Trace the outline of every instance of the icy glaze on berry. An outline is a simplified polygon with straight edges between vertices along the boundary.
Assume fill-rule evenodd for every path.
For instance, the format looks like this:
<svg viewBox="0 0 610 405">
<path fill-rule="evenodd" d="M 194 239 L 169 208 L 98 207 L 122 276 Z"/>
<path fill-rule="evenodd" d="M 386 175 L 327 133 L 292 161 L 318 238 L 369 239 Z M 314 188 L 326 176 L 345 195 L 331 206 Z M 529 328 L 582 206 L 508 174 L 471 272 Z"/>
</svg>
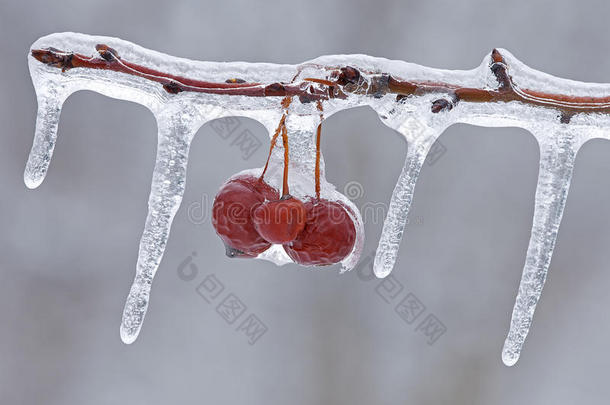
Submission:
<svg viewBox="0 0 610 405">
<path fill-rule="evenodd" d="M 283 244 L 293 241 L 303 229 L 305 225 L 306 211 L 305 205 L 299 200 L 293 197 L 289 196 L 277 201 L 269 201 L 258 206 L 254 211 L 252 217 L 255 228 L 262 237 L 267 241 L 276 244 Z"/>
<path fill-rule="evenodd" d="M 285 252 L 297 263 L 309 266 L 315 265 L 320 266 L 335 264 L 344 259 L 352 250 L 356 237 L 356 228 L 353 221 L 344 206 L 340 203 L 326 200 L 310 200 L 305 205 L 307 212 L 307 219 L 303 230 L 294 241 L 284 245 Z"/>
<path fill-rule="evenodd" d="M 261 236 L 255 228 L 252 218 L 252 214 L 256 208 L 269 199 L 276 200 L 280 197 L 276 190 L 254 176 L 239 176 L 228 181 L 219 191 L 215 198 L 212 210 L 212 223 L 217 233 L 227 247 L 227 255 L 231 257 L 255 257 L 269 248 L 271 244 Z"/>
</svg>

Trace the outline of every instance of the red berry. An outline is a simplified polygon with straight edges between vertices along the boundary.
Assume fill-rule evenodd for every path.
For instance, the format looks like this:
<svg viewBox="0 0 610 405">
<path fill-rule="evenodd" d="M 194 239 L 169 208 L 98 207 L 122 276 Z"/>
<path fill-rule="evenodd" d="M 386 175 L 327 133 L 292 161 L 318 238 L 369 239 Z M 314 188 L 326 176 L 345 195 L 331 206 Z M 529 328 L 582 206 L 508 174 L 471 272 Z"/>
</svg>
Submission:
<svg viewBox="0 0 610 405">
<path fill-rule="evenodd" d="M 254 227 L 263 238 L 270 243 L 281 244 L 292 242 L 303 229 L 305 225 L 306 213 L 305 205 L 298 199 L 291 196 L 286 196 L 278 201 L 271 201 L 263 203 L 254 210 L 252 217 L 254 223 Z"/>
<path fill-rule="evenodd" d="M 348 212 L 348 208 L 339 202 L 324 200 L 310 201 L 305 204 L 307 212 L 306 223 L 303 230 L 294 241 L 283 245 L 286 252 L 294 262 L 304 265 L 328 265 L 338 263 L 351 253 L 356 239 L 356 227 Z"/>
<path fill-rule="evenodd" d="M 278 191 L 254 176 L 244 175 L 229 180 L 219 191 L 215 198 L 212 210 L 212 223 L 217 233 L 226 245 L 226 254 L 231 257 L 255 257 L 270 247 L 270 243 L 263 239 L 256 230 L 252 221 L 251 212 L 267 200 L 277 200 L 279 196 Z"/>
</svg>

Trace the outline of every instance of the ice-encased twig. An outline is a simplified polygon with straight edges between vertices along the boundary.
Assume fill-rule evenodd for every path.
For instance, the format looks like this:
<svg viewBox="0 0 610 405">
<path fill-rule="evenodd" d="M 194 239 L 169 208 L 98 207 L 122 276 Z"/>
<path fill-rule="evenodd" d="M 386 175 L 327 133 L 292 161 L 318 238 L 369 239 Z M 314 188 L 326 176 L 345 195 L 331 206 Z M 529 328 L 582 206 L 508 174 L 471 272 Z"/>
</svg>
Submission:
<svg viewBox="0 0 610 405">
<path fill-rule="evenodd" d="M 547 275 L 570 185 L 576 154 L 582 142 L 580 135 L 566 126 L 555 129 L 549 128 L 532 129 L 540 144 L 540 160 L 538 182 L 536 192 L 533 225 L 525 263 L 513 312 L 509 330 L 502 353 L 502 360 L 506 365 L 511 366 L 515 364 L 519 358 L 522 347 L 531 325 L 536 306 L 540 298 Z"/>
<path fill-rule="evenodd" d="M 152 282 L 161 260 L 167 243 L 173 219 L 181 203 L 185 187 L 188 154 L 191 141 L 200 124 L 192 122 L 191 117 L 186 111 L 170 113 L 162 113 L 157 117 L 158 133 L 157 154 L 148 206 L 148 212 L 144 230 L 140 244 L 135 278 L 126 301 L 120 331 L 121 339 L 126 343 L 132 343 L 137 337 L 141 328 L 148 306 Z"/>
<path fill-rule="evenodd" d="M 414 129 L 407 127 L 402 127 L 407 132 L 403 134 L 408 138 L 408 148 L 405 162 L 395 187 L 391 198 L 378 245 L 374 262 L 374 273 L 377 277 L 382 278 L 390 274 L 395 264 L 404 230 L 407 223 L 410 206 L 412 202 L 416 182 L 429 150 L 438 136 L 437 132 L 427 127 L 416 129 L 416 134 L 409 133 Z"/>
<path fill-rule="evenodd" d="M 70 33 L 57 33 L 40 38 L 31 46 L 28 61 L 39 105 L 35 139 L 24 177 L 27 187 L 34 188 L 44 179 L 55 143 L 61 104 L 68 95 L 78 90 L 91 90 L 115 98 L 136 102 L 149 108 L 159 118 L 171 103 L 181 103 L 181 111 L 190 111 L 202 120 L 229 115 L 245 115 L 262 122 L 270 129 L 269 117 L 282 113 L 281 101 L 284 96 L 293 97 L 290 122 L 311 121 L 305 125 L 295 125 L 291 135 L 298 145 L 301 137 L 310 137 L 320 114 L 315 101 L 323 102 L 325 119 L 338 111 L 365 105 L 373 107 L 387 126 L 397 129 L 409 114 L 425 128 L 444 128 L 458 122 L 484 126 L 514 126 L 532 129 L 542 147 L 541 184 L 536 195 L 536 217 L 522 283 L 504 356 L 508 365 L 516 361 L 544 280 L 555 240 L 578 142 L 573 136 L 578 128 L 590 138 L 609 138 L 607 131 L 610 126 L 610 84 L 583 83 L 554 77 L 530 68 L 502 49 L 492 51 L 477 68 L 467 71 L 443 70 L 363 55 L 339 55 L 323 56 L 298 65 L 232 62 L 226 63 L 192 61 L 152 51 L 116 38 Z M 173 128 L 179 137 L 197 126 L 183 122 L 184 126 L 160 125 L 159 151 L 150 202 L 151 207 L 140 249 L 137 276 L 125 312 L 124 341 L 133 341 L 140 327 L 148 301 L 150 285 L 166 244 L 172 217 L 177 209 L 184 187 L 185 161 L 165 161 L 165 152 L 180 150 L 185 159 L 189 146 L 168 138 Z M 411 143 L 408 135 L 416 131 L 400 131 L 409 141 L 410 154 L 394 194 L 377 259 L 378 275 L 387 274 L 394 262 L 416 177 L 425 156 L 421 143 Z M 531 126 L 537 123 L 556 125 L 558 130 L 550 134 Z M 164 118 L 195 122 L 174 110 Z M 218 108 L 220 113 L 210 118 L 208 108 Z M 555 137 L 568 144 L 552 146 Z M 348 268 L 355 264 L 351 261 L 343 265 Z"/>
</svg>

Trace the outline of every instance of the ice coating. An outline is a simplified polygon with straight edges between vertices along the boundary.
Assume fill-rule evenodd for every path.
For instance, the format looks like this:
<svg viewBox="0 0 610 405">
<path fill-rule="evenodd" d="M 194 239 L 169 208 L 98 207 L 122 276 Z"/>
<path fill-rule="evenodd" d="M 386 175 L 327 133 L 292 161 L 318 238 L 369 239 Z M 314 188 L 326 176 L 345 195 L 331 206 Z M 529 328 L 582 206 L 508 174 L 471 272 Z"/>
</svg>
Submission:
<svg viewBox="0 0 610 405">
<path fill-rule="evenodd" d="M 512 366 L 518 359 L 545 281 L 566 200 L 576 154 L 583 143 L 592 138 L 607 138 L 610 125 L 610 84 L 583 83 L 554 77 L 527 67 L 502 48 L 486 56 L 477 68 L 467 71 L 453 71 L 429 68 L 409 63 L 361 55 L 324 56 L 299 65 L 197 62 L 158 53 L 119 39 L 61 32 L 41 38 L 32 45 L 28 61 L 38 103 L 35 137 L 24 175 L 26 186 L 34 189 L 44 180 L 52 156 L 62 104 L 69 95 L 78 90 L 92 90 L 110 97 L 136 102 L 150 108 L 158 123 L 158 147 L 149 202 L 149 210 L 140 244 L 135 279 L 126 302 L 120 334 L 124 342 L 132 343 L 138 335 L 149 303 L 152 280 L 161 262 L 173 219 L 182 201 L 190 143 L 197 130 L 209 120 L 226 116 L 245 116 L 260 121 L 272 135 L 283 112 L 281 101 L 290 91 L 293 98 L 286 124 L 289 132 L 291 193 L 298 197 L 313 196 L 314 135 L 320 118 L 315 99 L 324 105 L 324 119 L 341 110 L 366 105 L 374 109 L 383 123 L 405 137 L 408 143 L 408 152 L 391 199 L 374 264 L 375 275 L 386 277 L 394 267 L 418 176 L 431 144 L 448 126 L 459 122 L 485 126 L 518 126 L 528 130 L 537 138 L 541 151 L 540 168 L 532 233 L 508 335 L 502 355 L 505 364 Z M 353 268 L 358 260 L 364 240 L 362 221 L 356 207 L 324 179 L 322 162 L 321 197 L 344 202 L 349 206 L 357 226 L 357 239 L 353 251 L 342 263 L 344 271 Z M 266 181 L 279 188 L 282 169 L 282 146 L 279 142 L 272 155 Z M 274 246 L 259 257 L 280 265 L 291 261 L 279 246 Z M 107 67 L 119 57 L 132 64 L 113 70 Z M 144 66 L 150 69 L 143 73 L 129 66 Z M 228 78 L 245 85 L 224 84 Z M 31 51 L 47 50 L 34 56 Z"/>
</svg>

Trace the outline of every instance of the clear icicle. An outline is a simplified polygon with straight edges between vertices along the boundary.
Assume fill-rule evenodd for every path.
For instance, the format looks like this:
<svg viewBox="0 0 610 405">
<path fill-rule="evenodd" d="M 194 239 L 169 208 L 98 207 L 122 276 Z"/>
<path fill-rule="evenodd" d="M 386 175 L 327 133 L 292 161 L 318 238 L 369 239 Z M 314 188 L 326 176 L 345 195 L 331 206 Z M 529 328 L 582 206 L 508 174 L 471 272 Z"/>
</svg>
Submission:
<svg viewBox="0 0 610 405">
<path fill-rule="evenodd" d="M 540 144 L 540 156 L 539 175 L 535 199 L 535 206 L 533 224 L 527 255 L 517 296 L 513 311 L 509 332 L 502 353 L 502 361 L 508 366 L 514 365 L 518 360 L 526 337 L 529 331 L 536 306 L 540 298 L 547 274 L 567 197 L 573 171 L 574 163 L 578 148 L 582 145 L 582 140 L 575 131 L 571 131 L 566 128 L 549 127 L 532 129 Z"/>
<path fill-rule="evenodd" d="M 429 110 L 429 104 L 425 102 L 414 105 L 410 105 L 402 103 L 380 103 L 376 109 L 382 122 L 405 137 L 408 144 L 407 153 L 403 167 L 393 191 L 377 248 L 373 267 L 375 275 L 379 278 L 387 277 L 394 267 L 407 221 L 416 183 L 423 164 L 431 147 L 448 124 L 442 117 L 440 121 Z M 436 118 L 436 122 L 432 122 Z"/>
<path fill-rule="evenodd" d="M 390 274 L 395 264 L 397 257 L 400 244 L 407 221 L 410 207 L 413 197 L 415 185 L 421 169 L 434 138 L 431 138 L 422 143 L 413 142 L 409 143 L 405 162 L 393 192 L 390 202 L 380 238 L 374 262 L 374 272 L 377 277 L 382 278 Z"/>
<path fill-rule="evenodd" d="M 57 132 L 62 106 L 67 96 L 63 88 L 51 82 L 44 87 L 40 86 L 35 87 L 37 91 L 38 109 L 34 141 L 29 155 L 24 174 L 24 182 L 28 188 L 33 189 L 39 186 L 43 181 L 46 175 L 52 156 L 57 137 Z"/>
<path fill-rule="evenodd" d="M 148 306 L 152 282 L 159 265 L 165 249 L 173 219 L 181 203 L 185 187 L 188 154 L 191 141 L 200 125 L 193 125 L 189 120 L 189 116 L 184 110 L 175 114 L 163 114 L 157 116 L 158 134 L 157 154 L 148 206 L 149 208 L 144 230 L 140 243 L 136 275 L 125 304 L 120 331 L 121 338 L 125 344 L 132 343 L 137 337 L 141 328 Z"/>
</svg>

